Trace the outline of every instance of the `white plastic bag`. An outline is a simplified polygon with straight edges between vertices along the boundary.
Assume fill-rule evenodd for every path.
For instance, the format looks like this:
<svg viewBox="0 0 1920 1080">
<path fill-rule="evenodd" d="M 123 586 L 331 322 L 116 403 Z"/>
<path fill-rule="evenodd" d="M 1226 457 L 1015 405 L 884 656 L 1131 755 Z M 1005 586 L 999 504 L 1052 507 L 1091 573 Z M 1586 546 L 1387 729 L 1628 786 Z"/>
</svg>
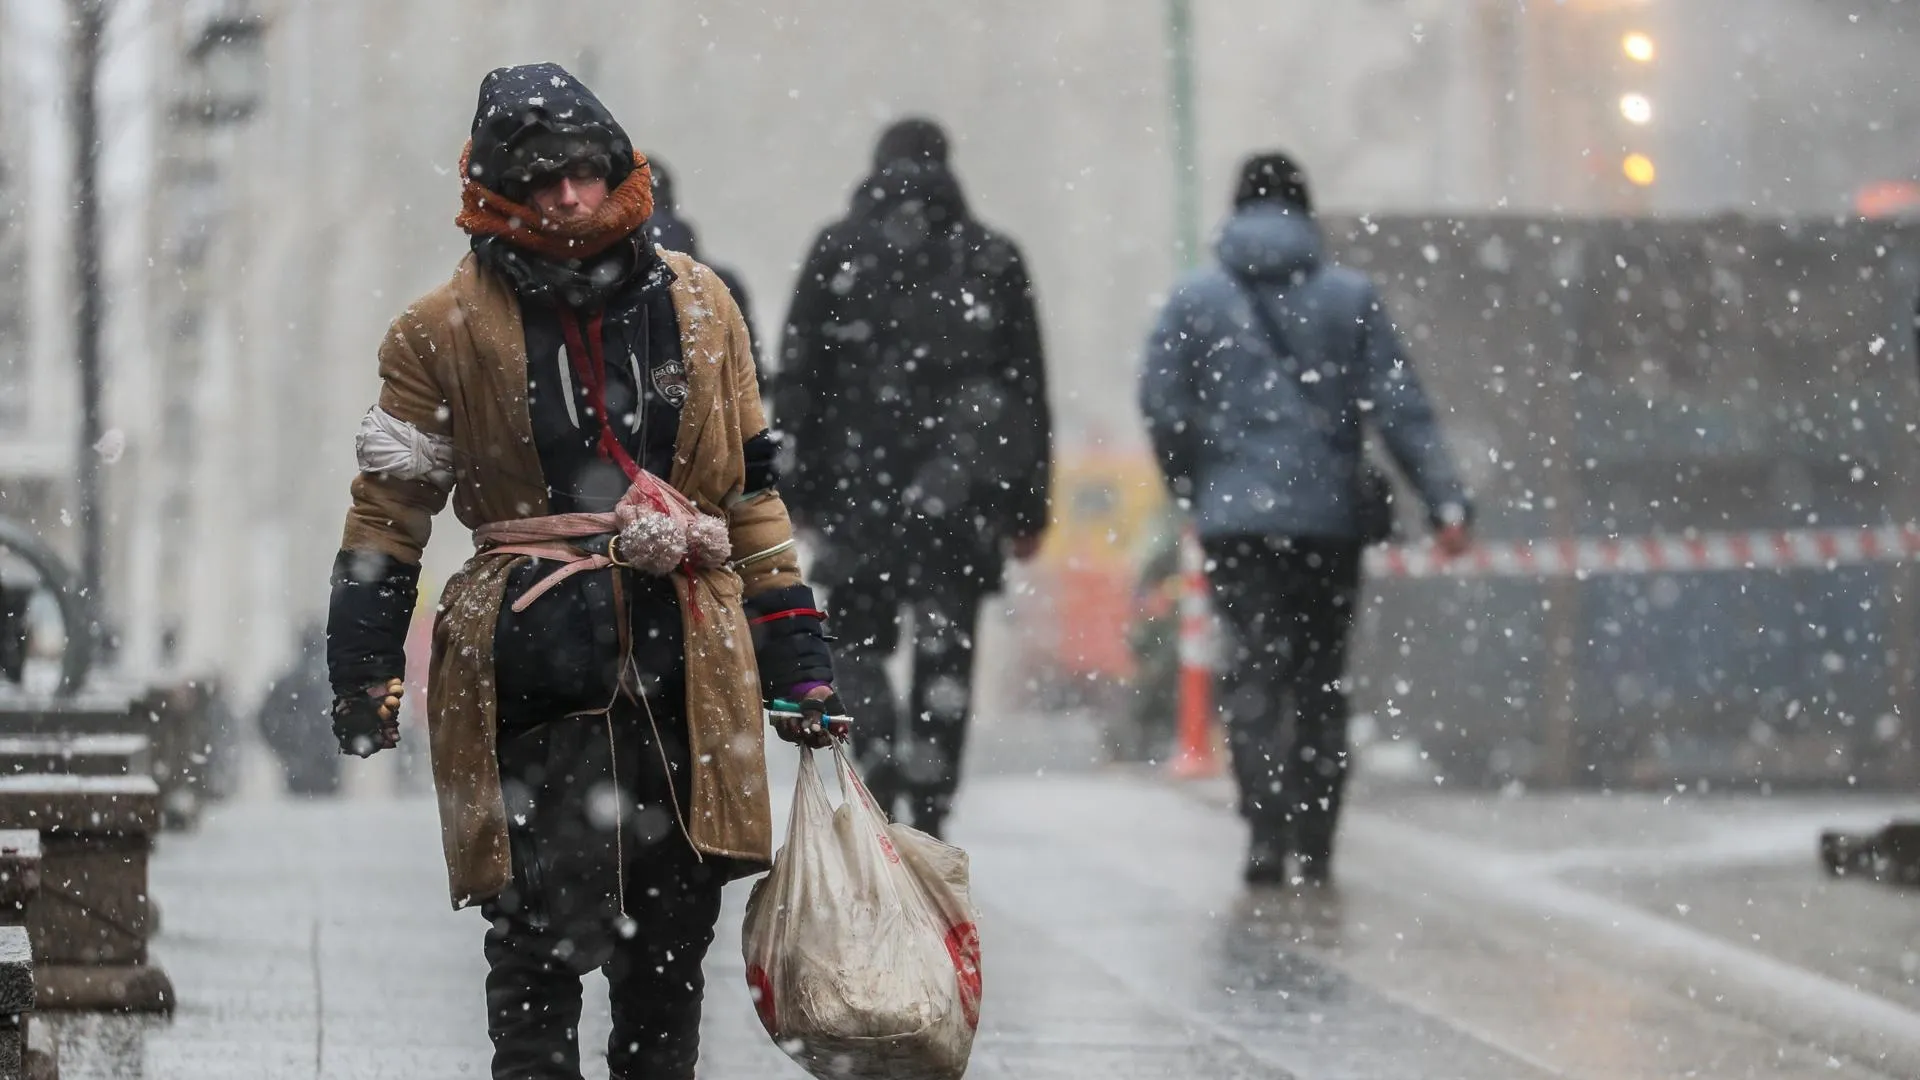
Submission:
<svg viewBox="0 0 1920 1080">
<path fill-rule="evenodd" d="M 769 874 L 755 885 L 748 903 L 743 938 L 747 977 L 762 1022 L 780 1047 L 819 1080 L 955 1080 L 965 1072 L 978 1022 L 981 987 L 979 938 L 968 886 L 966 853 L 910 827 L 891 824 L 872 800 L 840 745 L 833 748 L 844 805 L 834 809 L 808 749 L 804 748 L 787 839 Z"/>
</svg>

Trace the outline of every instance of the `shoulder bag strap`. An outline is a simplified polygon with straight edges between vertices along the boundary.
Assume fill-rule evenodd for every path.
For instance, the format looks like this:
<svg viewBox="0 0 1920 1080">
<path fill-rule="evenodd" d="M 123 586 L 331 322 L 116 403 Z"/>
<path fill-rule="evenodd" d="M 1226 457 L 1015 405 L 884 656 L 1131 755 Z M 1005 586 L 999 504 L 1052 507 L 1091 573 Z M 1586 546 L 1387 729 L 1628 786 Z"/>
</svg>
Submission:
<svg viewBox="0 0 1920 1080">
<path fill-rule="evenodd" d="M 1277 360 L 1290 356 L 1303 362 L 1309 359 L 1298 354 L 1254 282 L 1241 273 L 1229 270 L 1227 275 L 1233 281 L 1251 310 L 1257 327 L 1266 339 Z M 1338 430 L 1337 419 L 1309 395 L 1299 390 L 1286 371 L 1282 370 L 1281 375 L 1300 400 L 1321 416 L 1331 430 Z M 1343 364 L 1342 375 L 1348 406 L 1353 413 L 1358 427 L 1359 410 L 1351 371 Z"/>
</svg>

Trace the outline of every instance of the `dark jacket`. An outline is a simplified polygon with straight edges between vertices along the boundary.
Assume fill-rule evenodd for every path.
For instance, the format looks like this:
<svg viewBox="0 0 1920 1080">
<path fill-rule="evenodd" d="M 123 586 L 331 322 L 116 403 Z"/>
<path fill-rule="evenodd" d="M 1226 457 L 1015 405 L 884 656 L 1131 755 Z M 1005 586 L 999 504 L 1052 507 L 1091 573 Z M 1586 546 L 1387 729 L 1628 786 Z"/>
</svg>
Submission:
<svg viewBox="0 0 1920 1080">
<path fill-rule="evenodd" d="M 302 630 L 295 655 L 270 685 L 257 712 L 257 726 L 261 736 L 282 762 L 289 764 L 321 759 L 339 753 L 324 719 L 331 696 L 324 659 L 325 649 L 324 633 L 317 627 Z"/>
<path fill-rule="evenodd" d="M 793 448 L 784 490 L 797 517 L 824 533 L 833 552 L 826 575 L 845 577 L 858 566 L 895 565 L 906 551 L 926 551 L 930 539 L 945 544 L 951 569 L 971 572 L 986 589 L 998 587 L 1004 537 L 1036 533 L 1047 525 L 1052 437 L 1041 342 L 1030 281 L 1017 245 L 970 217 L 956 180 L 943 165 L 897 162 L 869 177 L 856 192 L 849 215 L 821 232 L 801 272 L 789 314 L 774 395 L 775 420 Z"/>
<path fill-rule="evenodd" d="M 1195 270 L 1179 282 L 1150 337 L 1138 397 L 1155 451 L 1175 495 L 1191 500 L 1191 511 L 1202 537 L 1289 536 L 1341 539 L 1358 537 L 1354 494 L 1364 452 L 1363 422 L 1376 430 L 1437 521 L 1466 518 L 1470 506 L 1430 404 L 1372 283 L 1364 274 L 1323 262 L 1319 229 L 1303 212 L 1266 202 L 1243 208 L 1227 220 L 1216 245 L 1217 263 Z M 1244 283 L 1261 299 L 1288 340 L 1278 349 L 1256 319 Z"/>
<path fill-rule="evenodd" d="M 574 711 L 603 707 L 611 696 L 620 664 L 611 573 L 576 575 L 521 612 L 503 609 L 496 629 L 495 660 L 499 713 L 503 724 L 532 723 Z M 620 443 L 641 467 L 661 478 L 669 476 L 685 385 L 685 364 L 669 290 L 673 275 L 649 248 L 643 248 L 645 262 L 635 275 L 613 290 L 599 311 L 606 368 L 606 401 Z M 624 472 L 597 452 L 598 427 L 586 386 L 572 376 L 559 307 L 522 301 L 528 368 L 528 408 L 551 513 L 607 511 L 628 487 Z M 638 671 L 677 693 L 683 659 L 679 605 L 672 586 L 665 579 L 628 575 L 626 602 Z M 516 599 L 553 568 L 532 560 L 513 569 L 507 597 Z"/>
</svg>

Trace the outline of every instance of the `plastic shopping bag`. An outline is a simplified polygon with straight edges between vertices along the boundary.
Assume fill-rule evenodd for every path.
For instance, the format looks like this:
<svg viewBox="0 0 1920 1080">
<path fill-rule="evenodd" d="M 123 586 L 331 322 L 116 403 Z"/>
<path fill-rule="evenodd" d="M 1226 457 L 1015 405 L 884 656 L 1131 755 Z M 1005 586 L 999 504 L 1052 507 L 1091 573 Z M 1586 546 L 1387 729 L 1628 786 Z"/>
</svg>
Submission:
<svg viewBox="0 0 1920 1080">
<path fill-rule="evenodd" d="M 968 885 L 966 853 L 913 828 L 889 823 L 866 790 L 840 744 L 833 747 L 844 805 L 834 809 L 809 749 L 804 748 L 786 844 L 749 898 L 743 936 L 748 982 L 764 1027 L 786 1053 L 820 1080 L 954 1080 L 965 1072 L 978 1022 L 981 989 L 979 937 Z"/>
</svg>

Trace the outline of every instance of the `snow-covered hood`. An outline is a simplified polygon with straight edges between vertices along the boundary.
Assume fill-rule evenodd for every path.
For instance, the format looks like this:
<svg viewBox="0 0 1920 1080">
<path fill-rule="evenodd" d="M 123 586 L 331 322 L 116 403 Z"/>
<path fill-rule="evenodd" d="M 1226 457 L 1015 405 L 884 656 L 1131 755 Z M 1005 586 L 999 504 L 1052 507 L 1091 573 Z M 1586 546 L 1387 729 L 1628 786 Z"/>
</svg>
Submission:
<svg viewBox="0 0 1920 1080">
<path fill-rule="evenodd" d="M 1216 256 L 1227 270 L 1259 280 L 1285 279 L 1312 272 L 1321 263 L 1323 242 L 1319 228 L 1308 215 L 1297 209 L 1269 203 L 1252 205 L 1235 212 L 1224 224 L 1215 245 Z"/>
<path fill-rule="evenodd" d="M 855 192 L 852 201 L 853 216 L 875 220 L 882 220 L 899 213 L 902 208 L 910 208 L 937 227 L 944 227 L 968 217 L 967 205 L 956 177 L 942 163 L 898 161 L 889 164 L 867 177 Z"/>
<path fill-rule="evenodd" d="M 558 64 L 541 63 L 495 69 L 482 80 L 471 131 L 470 178 L 510 198 L 525 198 L 525 188 L 577 159 L 592 159 L 603 168 L 610 190 L 616 189 L 633 169 L 631 141 L 603 103 L 582 83 Z"/>
</svg>

